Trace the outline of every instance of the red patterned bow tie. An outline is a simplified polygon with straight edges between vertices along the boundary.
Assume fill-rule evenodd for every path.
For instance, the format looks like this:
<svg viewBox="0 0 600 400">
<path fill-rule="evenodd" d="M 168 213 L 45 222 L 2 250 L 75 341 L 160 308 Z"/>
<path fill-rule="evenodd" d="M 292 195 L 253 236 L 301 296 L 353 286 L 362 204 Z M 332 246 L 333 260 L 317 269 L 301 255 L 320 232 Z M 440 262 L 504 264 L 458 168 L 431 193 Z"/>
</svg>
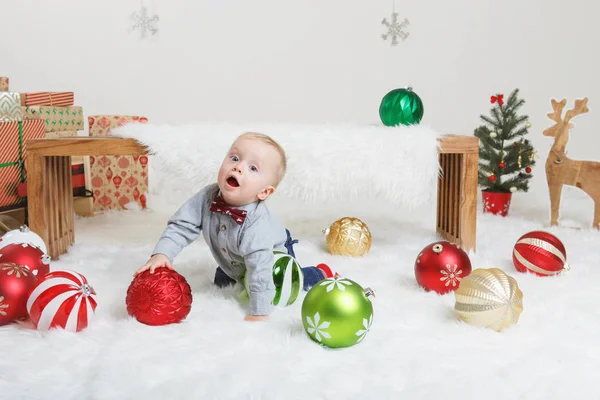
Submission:
<svg viewBox="0 0 600 400">
<path fill-rule="evenodd" d="M 221 196 L 217 196 L 215 200 L 211 203 L 210 211 L 215 212 L 226 214 L 231 216 L 234 221 L 239 225 L 243 223 L 247 215 L 247 211 L 234 208 L 226 204 Z"/>
</svg>

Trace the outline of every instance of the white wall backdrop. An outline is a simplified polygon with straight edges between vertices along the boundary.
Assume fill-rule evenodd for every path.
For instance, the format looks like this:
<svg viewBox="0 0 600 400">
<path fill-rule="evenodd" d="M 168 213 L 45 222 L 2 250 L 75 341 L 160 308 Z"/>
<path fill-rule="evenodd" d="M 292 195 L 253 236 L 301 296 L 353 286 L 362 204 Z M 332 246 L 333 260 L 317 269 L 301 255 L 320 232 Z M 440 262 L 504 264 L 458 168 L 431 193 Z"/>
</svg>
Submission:
<svg viewBox="0 0 600 400">
<path fill-rule="evenodd" d="M 442 132 L 470 134 L 479 123 L 479 114 L 489 112 L 489 95 L 499 92 L 508 95 L 512 89 L 519 86 L 533 125 L 531 137 L 541 156 L 533 187 L 544 189 L 543 161 L 552 141 L 540 134 L 549 124 L 550 98 L 554 96 L 570 100 L 589 95 L 590 114 L 578 117 L 568 148 L 571 157 L 600 160 L 600 59 L 597 48 L 600 38 L 600 26 L 596 22 L 600 5 L 586 0 L 498 0 L 396 0 L 395 10 L 410 20 L 408 39 L 395 48 L 380 38 L 385 29 L 380 22 L 392 12 L 392 0 L 309 0 L 299 1 L 263 0 L 143 0 L 151 13 L 159 14 L 159 34 L 145 41 L 128 31 L 130 14 L 141 7 L 140 0 L 0 0 L 0 75 L 10 76 L 12 89 L 19 91 L 73 90 L 85 114 L 140 114 L 149 117 L 151 122 L 176 124 L 204 120 L 240 122 L 255 121 L 379 123 L 378 106 L 383 95 L 394 88 L 411 84 L 426 104 L 423 122 Z"/>
</svg>

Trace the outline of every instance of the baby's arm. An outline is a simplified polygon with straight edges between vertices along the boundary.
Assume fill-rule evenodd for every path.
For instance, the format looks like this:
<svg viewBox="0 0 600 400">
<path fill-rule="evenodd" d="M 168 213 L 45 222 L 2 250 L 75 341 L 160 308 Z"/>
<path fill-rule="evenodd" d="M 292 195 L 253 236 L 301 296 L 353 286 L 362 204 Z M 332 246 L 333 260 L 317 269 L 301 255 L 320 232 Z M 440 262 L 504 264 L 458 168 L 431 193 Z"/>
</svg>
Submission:
<svg viewBox="0 0 600 400">
<path fill-rule="evenodd" d="M 246 278 L 249 291 L 250 302 L 247 320 L 256 320 L 263 319 L 272 312 L 273 308 L 272 302 L 275 295 L 275 288 L 272 276 L 272 270 L 274 263 L 272 226 L 266 220 L 258 220 L 254 221 L 245 221 L 250 224 L 245 226 L 241 236 L 239 249 L 240 255 L 244 257 L 244 263 L 246 267 Z"/>
<path fill-rule="evenodd" d="M 191 243 L 199 237 L 202 227 L 202 211 L 205 204 L 209 186 L 200 191 L 183 204 L 173 216 L 169 220 L 166 228 L 163 232 L 152 253 L 152 257 L 146 264 L 136 271 L 136 275 L 147 269 L 164 265 L 172 269 L 172 263 L 174 258 L 180 253 L 183 248 Z"/>
</svg>

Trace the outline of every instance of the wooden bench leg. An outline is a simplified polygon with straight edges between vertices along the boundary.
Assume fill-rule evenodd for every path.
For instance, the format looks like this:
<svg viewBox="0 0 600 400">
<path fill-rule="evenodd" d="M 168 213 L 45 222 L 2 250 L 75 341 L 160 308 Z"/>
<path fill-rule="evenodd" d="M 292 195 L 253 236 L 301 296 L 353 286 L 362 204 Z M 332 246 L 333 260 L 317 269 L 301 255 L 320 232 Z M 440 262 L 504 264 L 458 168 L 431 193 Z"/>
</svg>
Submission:
<svg viewBox="0 0 600 400">
<path fill-rule="evenodd" d="M 460 230 L 459 234 L 461 239 L 461 247 L 466 251 L 476 251 L 476 231 L 477 209 L 478 173 L 478 166 L 479 158 L 478 153 L 468 153 L 462 155 L 462 169 L 461 184 L 460 207 Z"/>
<path fill-rule="evenodd" d="M 437 208 L 436 230 L 444 239 L 456 244 L 468 252 L 476 250 L 476 218 L 477 196 L 478 153 L 440 153 L 439 158 L 441 173 L 438 179 Z"/>
<path fill-rule="evenodd" d="M 52 259 L 56 259 L 61 255 L 67 252 L 68 248 L 74 241 L 74 226 L 71 166 L 71 156 L 40 156 L 35 152 L 30 152 L 27 159 L 28 181 L 28 205 L 30 229 L 42 237 L 48 249 L 48 254 Z"/>
</svg>

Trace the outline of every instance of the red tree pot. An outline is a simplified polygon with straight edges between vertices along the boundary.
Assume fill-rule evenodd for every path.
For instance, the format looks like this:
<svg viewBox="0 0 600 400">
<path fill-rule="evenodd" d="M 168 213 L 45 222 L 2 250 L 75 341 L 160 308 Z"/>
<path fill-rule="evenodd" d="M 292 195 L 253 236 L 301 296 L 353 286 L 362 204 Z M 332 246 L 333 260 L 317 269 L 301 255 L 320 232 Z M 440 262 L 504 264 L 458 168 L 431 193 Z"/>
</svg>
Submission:
<svg viewBox="0 0 600 400">
<path fill-rule="evenodd" d="M 483 209 L 484 213 L 490 213 L 496 215 L 507 216 L 512 196 L 512 192 L 496 192 L 482 191 L 483 203 Z"/>
</svg>

